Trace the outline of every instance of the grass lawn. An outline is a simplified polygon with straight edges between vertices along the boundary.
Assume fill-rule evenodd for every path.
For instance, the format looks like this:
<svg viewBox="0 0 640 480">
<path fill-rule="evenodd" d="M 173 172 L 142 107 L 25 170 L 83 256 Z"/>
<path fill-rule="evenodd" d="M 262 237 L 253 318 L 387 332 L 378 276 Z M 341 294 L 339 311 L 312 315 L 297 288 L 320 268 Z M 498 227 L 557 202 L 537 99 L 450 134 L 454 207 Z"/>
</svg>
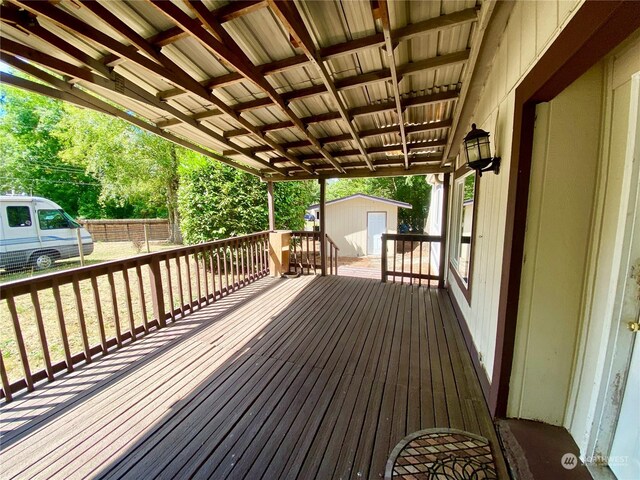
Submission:
<svg viewBox="0 0 640 480">
<path fill-rule="evenodd" d="M 129 330 L 129 316 L 126 299 L 126 285 L 122 272 L 115 272 L 114 276 L 116 295 L 115 309 L 112 301 L 110 287 L 106 276 L 97 278 L 99 298 L 107 339 L 115 336 L 116 311 L 122 333 Z M 44 368 L 44 358 L 40 344 L 33 304 L 30 295 L 16 297 L 16 307 L 32 373 Z M 1 301 L 0 306 L 0 348 L 10 381 L 18 380 L 24 376 L 13 329 L 6 301 Z M 38 295 L 52 364 L 65 359 L 55 301 L 51 290 L 42 290 Z M 83 347 L 75 297 L 71 284 L 60 287 L 65 324 L 72 354 L 83 351 Z M 98 345 L 100 341 L 96 301 L 90 280 L 82 280 L 79 284 L 90 346 Z M 134 256 L 139 254 L 131 242 L 103 242 L 95 244 L 95 251 L 86 258 L 86 265 Z M 135 326 L 143 324 L 144 319 L 139 285 L 135 269 L 130 269 L 128 273 Z M 25 271 L 0 275 L 0 283 L 80 266 L 78 260 L 57 261 L 53 268 L 40 272 Z M 195 299 L 197 292 L 197 271 L 194 257 L 189 257 L 190 278 L 186 273 L 186 261 L 181 258 L 182 284 L 185 304 L 191 287 Z M 150 285 L 147 267 L 143 265 L 141 269 L 147 318 L 152 319 L 152 305 L 149 299 Z M 176 263 L 172 260 L 170 265 L 174 309 L 181 306 Z M 199 274 L 202 296 L 205 291 L 205 275 L 211 292 L 211 272 L 206 273 L 200 260 Z M 169 304 L 168 284 L 163 262 L 161 266 L 164 289 L 165 306 Z M 164 243 L 152 243 L 151 252 L 175 247 L 175 245 Z M 219 277 L 215 276 L 216 289 L 219 289 Z"/>
</svg>

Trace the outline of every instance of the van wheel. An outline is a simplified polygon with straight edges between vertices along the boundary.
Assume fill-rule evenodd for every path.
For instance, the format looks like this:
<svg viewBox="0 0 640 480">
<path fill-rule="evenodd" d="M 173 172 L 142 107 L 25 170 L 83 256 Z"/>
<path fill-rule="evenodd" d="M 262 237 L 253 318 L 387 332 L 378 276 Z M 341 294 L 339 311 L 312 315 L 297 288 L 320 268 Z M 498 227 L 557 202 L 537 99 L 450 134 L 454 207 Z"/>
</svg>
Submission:
<svg viewBox="0 0 640 480">
<path fill-rule="evenodd" d="M 53 265 L 53 260 L 52 256 L 48 253 L 41 252 L 43 253 L 37 253 L 32 256 L 32 263 L 36 270 L 45 270 L 49 268 Z"/>
</svg>

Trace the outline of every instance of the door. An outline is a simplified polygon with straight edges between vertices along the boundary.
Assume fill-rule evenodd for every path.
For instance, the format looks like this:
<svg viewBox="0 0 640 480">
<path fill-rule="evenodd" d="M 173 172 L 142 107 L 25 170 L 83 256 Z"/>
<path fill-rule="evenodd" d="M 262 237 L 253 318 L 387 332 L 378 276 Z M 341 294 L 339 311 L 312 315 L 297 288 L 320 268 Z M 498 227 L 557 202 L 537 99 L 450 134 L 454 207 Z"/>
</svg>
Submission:
<svg viewBox="0 0 640 480">
<path fill-rule="evenodd" d="M 620 414 L 614 436 L 609 462 L 609 466 L 619 480 L 636 480 L 640 478 L 640 367 L 640 348 L 639 333 L 634 333 L 633 351 L 629 367 Z M 640 326 L 640 308 L 636 308 L 638 313 L 635 319 L 636 324 Z M 640 271 L 637 271 L 638 281 L 640 281 Z M 640 261 L 637 266 L 640 270 Z"/>
<path fill-rule="evenodd" d="M 382 240 L 381 238 L 382 234 L 386 232 L 387 224 L 386 212 L 367 212 L 367 255 L 380 255 L 382 247 Z"/>
<path fill-rule="evenodd" d="M 622 270 L 627 273 L 620 289 L 621 307 L 618 319 L 623 330 L 618 343 L 619 347 L 629 345 L 622 350 L 630 352 L 628 363 L 624 362 L 620 372 L 627 372 L 618 419 L 614 432 L 608 465 L 619 480 L 640 480 L 640 339 L 640 265 L 640 167 L 637 163 L 640 152 L 640 72 L 632 76 L 632 88 L 629 133 L 630 138 L 628 154 L 631 172 L 624 172 L 630 184 L 630 198 L 626 218 L 626 225 L 630 239 L 628 244 L 624 241 L 623 265 Z"/>
</svg>

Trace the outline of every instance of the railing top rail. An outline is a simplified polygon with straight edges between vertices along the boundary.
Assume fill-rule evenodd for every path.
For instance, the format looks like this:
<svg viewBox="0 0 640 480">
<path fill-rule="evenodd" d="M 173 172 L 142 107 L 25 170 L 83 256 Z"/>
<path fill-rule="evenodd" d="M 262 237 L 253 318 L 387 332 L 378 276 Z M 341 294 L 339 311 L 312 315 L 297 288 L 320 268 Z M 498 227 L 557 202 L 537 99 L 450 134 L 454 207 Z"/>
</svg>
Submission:
<svg viewBox="0 0 640 480">
<path fill-rule="evenodd" d="M 409 234 L 383 233 L 381 237 L 391 240 L 417 241 L 430 242 L 439 242 L 444 238 L 440 235 Z"/>
<path fill-rule="evenodd" d="M 187 246 L 178 247 L 155 252 L 138 255 L 124 259 L 114 260 L 93 265 L 85 266 L 13 281 L 0 285 L 0 300 L 6 299 L 8 292 L 15 296 L 29 293 L 32 289 L 41 290 L 50 287 L 55 280 L 59 286 L 78 280 L 90 279 L 92 275 L 101 275 L 110 272 L 122 270 L 151 263 L 156 258 L 174 258 L 180 255 L 199 252 L 207 248 L 223 246 L 231 242 L 242 240 L 248 240 L 267 235 L 269 231 L 263 231 L 250 234 L 223 239 Z"/>
<path fill-rule="evenodd" d="M 333 239 L 327 234 L 326 233 L 326 237 L 328 241 L 332 244 L 335 250 L 339 251 L 339 248 Z"/>
</svg>

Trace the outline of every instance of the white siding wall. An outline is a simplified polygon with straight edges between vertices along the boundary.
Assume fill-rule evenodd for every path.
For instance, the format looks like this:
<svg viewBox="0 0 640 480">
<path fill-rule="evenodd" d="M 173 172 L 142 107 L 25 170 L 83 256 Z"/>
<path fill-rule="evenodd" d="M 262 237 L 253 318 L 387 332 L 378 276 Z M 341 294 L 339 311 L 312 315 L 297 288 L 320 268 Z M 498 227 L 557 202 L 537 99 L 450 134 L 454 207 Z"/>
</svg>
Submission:
<svg viewBox="0 0 640 480">
<path fill-rule="evenodd" d="M 397 213 L 398 207 L 383 202 L 361 198 L 354 198 L 326 206 L 326 226 L 327 234 L 333 239 L 340 249 L 339 253 L 340 257 L 350 257 L 363 256 L 367 254 L 367 212 L 387 212 L 387 233 L 397 233 Z"/>
<path fill-rule="evenodd" d="M 495 56 L 492 69 L 472 118 L 479 127 L 491 132 L 496 154 L 502 157 L 501 175 L 487 174 L 479 181 L 478 208 L 471 300 L 469 305 L 453 278 L 449 278 L 450 289 L 460 307 L 467 322 L 482 364 L 490 380 L 492 374 L 496 335 L 500 277 L 502 261 L 502 244 L 504 236 L 504 215 L 507 197 L 515 87 L 562 29 L 574 11 L 582 2 L 577 0 L 561 1 L 520 1 L 515 4 L 505 32 Z"/>
</svg>

